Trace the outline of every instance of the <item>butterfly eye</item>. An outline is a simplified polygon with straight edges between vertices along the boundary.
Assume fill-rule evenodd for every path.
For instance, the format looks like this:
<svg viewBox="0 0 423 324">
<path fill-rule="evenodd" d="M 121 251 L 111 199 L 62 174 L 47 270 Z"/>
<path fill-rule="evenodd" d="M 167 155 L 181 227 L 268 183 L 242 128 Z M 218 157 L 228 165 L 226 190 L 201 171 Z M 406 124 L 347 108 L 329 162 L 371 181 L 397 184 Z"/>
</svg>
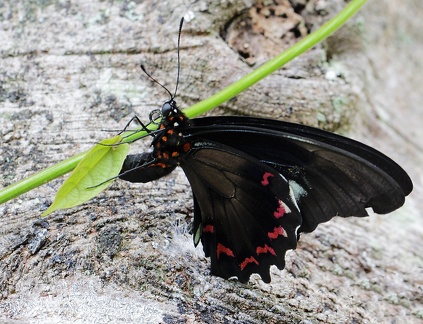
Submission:
<svg viewBox="0 0 423 324">
<path fill-rule="evenodd" d="M 167 117 L 171 115 L 173 113 L 177 113 L 178 110 L 176 102 L 172 99 L 170 99 L 163 104 L 161 111 L 161 113 L 163 117 Z"/>
<path fill-rule="evenodd" d="M 170 101 L 166 101 L 163 105 L 161 111 L 161 112 L 164 117 L 168 117 L 172 111 L 173 109 L 172 102 Z"/>
</svg>

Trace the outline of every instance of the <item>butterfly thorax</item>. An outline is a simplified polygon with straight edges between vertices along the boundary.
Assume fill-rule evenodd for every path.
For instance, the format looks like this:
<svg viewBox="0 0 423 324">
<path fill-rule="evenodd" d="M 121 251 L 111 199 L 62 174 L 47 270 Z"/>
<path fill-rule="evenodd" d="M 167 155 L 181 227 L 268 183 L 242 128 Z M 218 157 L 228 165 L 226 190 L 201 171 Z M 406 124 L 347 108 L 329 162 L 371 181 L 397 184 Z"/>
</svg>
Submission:
<svg viewBox="0 0 423 324">
<path fill-rule="evenodd" d="M 184 155 L 190 150 L 191 146 L 190 142 L 185 139 L 182 133 L 184 128 L 189 126 L 189 118 L 177 107 L 176 102 L 172 99 L 169 100 L 162 105 L 162 120 L 158 128 L 159 131 L 152 143 L 153 149 L 153 155 L 159 165 L 160 165 L 164 168 L 173 167 L 178 165 Z"/>
</svg>

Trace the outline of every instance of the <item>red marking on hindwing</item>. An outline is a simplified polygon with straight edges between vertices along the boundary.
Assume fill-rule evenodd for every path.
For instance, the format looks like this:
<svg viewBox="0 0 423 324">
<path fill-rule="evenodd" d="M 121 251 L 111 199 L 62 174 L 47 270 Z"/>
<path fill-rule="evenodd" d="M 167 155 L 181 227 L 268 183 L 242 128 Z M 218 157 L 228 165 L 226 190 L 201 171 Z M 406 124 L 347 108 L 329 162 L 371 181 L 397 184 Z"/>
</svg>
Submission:
<svg viewBox="0 0 423 324">
<path fill-rule="evenodd" d="M 278 226 L 280 227 L 275 227 L 273 231 L 272 232 L 268 232 L 268 237 L 271 239 L 276 239 L 279 235 L 282 236 L 287 237 L 287 233 L 286 232 L 282 226 Z"/>
<path fill-rule="evenodd" d="M 256 254 L 258 255 L 264 253 L 270 253 L 275 256 L 276 256 L 276 253 L 273 248 L 269 247 L 266 243 L 263 247 L 260 247 L 260 246 L 256 248 Z"/>
<path fill-rule="evenodd" d="M 232 250 L 219 243 L 217 245 L 217 251 L 216 249 L 217 254 L 217 258 L 219 258 L 221 252 L 227 255 L 228 256 L 234 257 L 234 255 Z"/>
<path fill-rule="evenodd" d="M 203 227 L 203 233 L 214 233 L 214 226 L 212 225 L 205 225 L 207 226 Z"/>
<path fill-rule="evenodd" d="M 282 201 L 280 200 L 278 200 L 279 205 L 275 212 L 274 213 L 274 217 L 278 219 L 282 217 L 285 213 L 286 211 Z"/>
<path fill-rule="evenodd" d="M 269 185 L 269 177 L 274 177 L 274 175 L 273 174 L 269 172 L 265 172 L 263 175 L 263 180 L 261 182 L 262 185 L 265 186 Z"/>
<path fill-rule="evenodd" d="M 256 263 L 254 264 L 259 265 L 259 263 L 255 258 L 251 256 L 252 257 L 249 257 L 245 258 L 243 262 L 240 265 L 241 270 L 243 270 L 247 265 L 251 263 Z"/>
</svg>

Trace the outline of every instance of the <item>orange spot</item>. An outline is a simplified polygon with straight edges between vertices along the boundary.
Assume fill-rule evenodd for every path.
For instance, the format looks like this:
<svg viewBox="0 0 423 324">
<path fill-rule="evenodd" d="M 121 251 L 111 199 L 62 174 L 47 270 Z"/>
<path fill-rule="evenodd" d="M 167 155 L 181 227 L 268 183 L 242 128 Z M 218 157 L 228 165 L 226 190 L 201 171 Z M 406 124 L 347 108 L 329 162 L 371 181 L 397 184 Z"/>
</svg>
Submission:
<svg viewBox="0 0 423 324">
<path fill-rule="evenodd" d="M 191 146 L 189 142 L 186 142 L 183 146 L 183 150 L 184 152 L 188 152 L 190 150 Z"/>
<path fill-rule="evenodd" d="M 275 256 L 276 256 L 276 254 L 273 248 L 269 247 L 266 243 L 263 247 L 260 247 L 260 246 L 256 248 L 256 254 L 258 255 L 264 253 L 270 253 Z"/>
<path fill-rule="evenodd" d="M 276 239 L 279 235 L 282 236 L 287 237 L 287 233 L 286 232 L 282 226 L 279 226 L 274 228 L 273 232 L 268 232 L 268 237 L 271 239 Z"/>
<path fill-rule="evenodd" d="M 167 132 L 168 135 L 172 135 L 174 132 L 174 130 L 173 129 L 169 129 Z"/>
<path fill-rule="evenodd" d="M 227 255 L 228 256 L 234 257 L 234 255 L 232 250 L 219 243 L 217 245 L 217 258 L 219 258 L 220 254 L 223 253 Z"/>
<path fill-rule="evenodd" d="M 207 225 L 203 228 L 203 232 L 206 233 L 214 233 L 214 226 L 212 225 Z"/>
<path fill-rule="evenodd" d="M 180 156 L 179 155 L 179 153 L 177 152 L 172 152 L 171 156 L 174 157 Z"/>
<path fill-rule="evenodd" d="M 163 154 L 163 158 L 166 160 L 170 159 L 169 158 L 169 154 L 165 152 Z"/>
<path fill-rule="evenodd" d="M 247 265 L 251 263 L 256 263 L 254 264 L 259 265 L 259 263 L 255 258 L 251 256 L 252 257 L 246 258 L 245 259 L 240 265 L 241 270 L 243 270 Z"/>
<path fill-rule="evenodd" d="M 166 142 L 167 142 L 167 137 L 165 136 L 164 135 L 161 139 L 161 141 Z"/>
<path fill-rule="evenodd" d="M 159 166 L 163 168 L 166 168 L 167 167 L 166 164 L 160 162 L 155 165 Z"/>
<path fill-rule="evenodd" d="M 159 128 L 160 129 L 164 129 L 165 127 L 162 123 Z"/>
</svg>

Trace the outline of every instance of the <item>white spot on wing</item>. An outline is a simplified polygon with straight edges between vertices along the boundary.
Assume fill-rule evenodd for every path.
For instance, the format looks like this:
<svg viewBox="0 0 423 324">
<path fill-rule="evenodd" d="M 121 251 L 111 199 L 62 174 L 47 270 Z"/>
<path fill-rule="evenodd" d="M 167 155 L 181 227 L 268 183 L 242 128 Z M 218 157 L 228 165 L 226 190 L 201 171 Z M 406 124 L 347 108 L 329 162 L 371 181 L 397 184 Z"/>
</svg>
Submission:
<svg viewBox="0 0 423 324">
<path fill-rule="evenodd" d="M 279 200 L 279 204 L 282 205 L 285 211 L 285 213 L 290 213 L 291 211 L 291 209 L 287 206 L 289 205 L 287 205 L 281 200 Z"/>
<path fill-rule="evenodd" d="M 298 205 L 297 202 L 298 201 L 297 198 L 295 191 L 291 185 L 291 182 L 293 182 L 293 181 L 289 181 L 289 187 L 290 191 L 289 193 L 290 197 L 298 212 L 300 213 L 300 210 Z M 302 189 L 298 184 L 297 185 L 298 187 Z M 301 197 L 301 195 L 297 197 Z M 296 184 L 295 181 L 294 183 Z"/>
<path fill-rule="evenodd" d="M 296 182 L 292 180 L 289 180 L 289 184 L 291 191 L 292 189 L 293 196 L 295 199 L 295 201 L 297 201 L 302 197 L 307 195 L 307 191 Z"/>
</svg>

